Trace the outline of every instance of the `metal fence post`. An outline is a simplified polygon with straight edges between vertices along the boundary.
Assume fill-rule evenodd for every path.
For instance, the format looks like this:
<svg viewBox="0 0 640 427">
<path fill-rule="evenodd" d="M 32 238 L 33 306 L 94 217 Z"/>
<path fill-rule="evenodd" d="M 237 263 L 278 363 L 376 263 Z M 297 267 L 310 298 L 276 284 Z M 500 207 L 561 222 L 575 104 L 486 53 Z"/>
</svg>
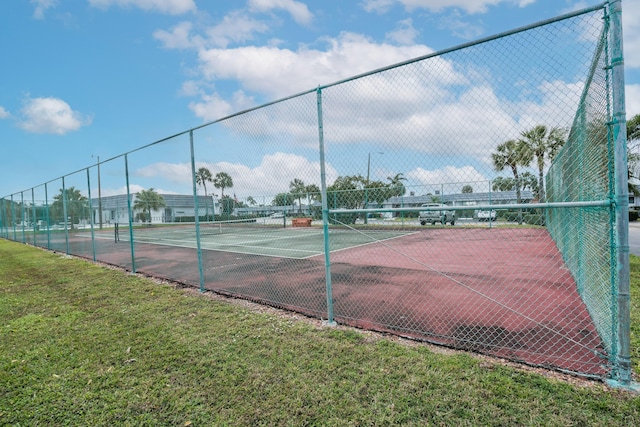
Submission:
<svg viewBox="0 0 640 427">
<path fill-rule="evenodd" d="M 35 198 L 34 189 L 32 186 L 31 190 L 32 202 L 32 218 L 33 240 L 33 245 L 37 247 L 37 242 L 36 238 L 37 234 L 37 218 L 36 213 Z"/>
<path fill-rule="evenodd" d="M 200 292 L 204 292 L 204 278 L 202 256 L 200 233 L 199 210 L 199 206 L 197 192 L 197 187 L 195 163 L 193 136 L 193 130 L 189 130 L 190 144 L 190 152 L 192 176 L 192 188 L 194 200 L 194 206 L 195 212 L 194 216 L 195 224 L 198 265 L 200 288 Z M 208 208 L 206 214 L 208 218 Z M 206 200 L 205 205 L 206 207 Z"/>
<path fill-rule="evenodd" d="M 22 238 L 22 243 L 26 243 L 25 221 L 25 217 L 24 200 L 24 193 L 25 192 L 21 191 L 21 205 L 20 210 Z"/>
<path fill-rule="evenodd" d="M 5 214 L 5 208 L 4 203 L 5 201 L 3 197 L 1 200 L 0 198 L 0 235 L 4 236 L 5 222 L 5 217 L 4 212 Z"/>
<path fill-rule="evenodd" d="M 91 192 L 90 175 L 89 168 L 86 169 L 87 176 L 87 180 L 88 196 L 90 219 L 91 235 L 92 251 L 93 261 L 96 262 L 96 246 L 94 228 L 94 219 L 92 203 Z"/>
<path fill-rule="evenodd" d="M 45 192 L 45 218 L 47 229 L 47 249 L 50 250 L 51 248 L 50 216 L 48 200 L 48 187 L 47 183 L 44 184 Z"/>
<path fill-rule="evenodd" d="M 130 185 L 129 181 L 128 160 L 128 156 L 126 153 L 124 157 L 125 161 L 125 174 L 126 178 L 127 198 L 128 219 L 129 229 L 130 246 L 132 265 L 132 273 L 136 273 L 135 256 L 134 242 L 133 223 L 133 217 L 131 200 Z"/>
<path fill-rule="evenodd" d="M 328 211 L 327 194 L 324 145 L 323 123 L 322 112 L 322 92 L 319 86 L 317 92 L 318 133 L 319 135 L 319 153 L 320 159 L 321 181 L 322 207 L 323 233 L 324 237 L 325 282 L 326 286 L 327 312 L 327 324 L 331 325 L 335 325 L 333 309 L 332 279 L 331 275 L 330 252 L 329 232 L 328 223 Z"/>
<path fill-rule="evenodd" d="M 70 253 L 69 246 L 69 242 L 68 223 L 67 225 L 68 218 L 67 197 L 64 177 L 62 177 L 62 190 L 63 208 L 63 212 L 65 228 L 65 236 L 66 254 L 69 255 Z"/>
<path fill-rule="evenodd" d="M 622 9 L 621 0 L 616 0 L 608 4 L 608 9 L 610 21 L 610 30 L 612 97 L 612 129 L 614 146 L 615 200 L 617 261 L 617 337 L 618 347 L 617 358 L 613 362 L 612 381 L 626 387 L 631 387 L 630 332 L 630 294 L 628 212 L 627 156 L 624 81 L 624 69 L 621 13 Z"/>
<path fill-rule="evenodd" d="M 12 221 L 10 222 L 14 225 L 12 227 L 13 229 L 13 241 L 17 241 L 16 221 L 15 214 L 15 206 L 14 197 L 12 193 L 11 198 L 11 215 Z"/>
</svg>

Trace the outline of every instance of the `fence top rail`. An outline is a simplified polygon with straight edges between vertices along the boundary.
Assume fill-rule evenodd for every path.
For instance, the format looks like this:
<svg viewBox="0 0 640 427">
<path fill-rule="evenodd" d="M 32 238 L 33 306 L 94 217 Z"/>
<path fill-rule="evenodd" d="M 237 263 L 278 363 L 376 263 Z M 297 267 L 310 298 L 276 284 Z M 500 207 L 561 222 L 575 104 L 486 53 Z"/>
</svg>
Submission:
<svg viewBox="0 0 640 427">
<path fill-rule="evenodd" d="M 610 1 L 605 1 L 596 5 L 523 26 L 514 29 L 489 36 L 424 55 L 383 67 L 324 85 L 282 98 L 237 112 L 233 114 L 205 123 L 157 140 L 129 151 L 95 163 L 21 191 L 27 191 L 37 186 L 52 182 L 102 164 L 175 138 L 226 120 L 279 103 L 315 92 L 320 92 L 324 89 L 400 67 L 474 46 L 530 30 L 539 27 L 561 21 L 606 8 Z M 20 190 L 12 194 L 20 193 Z"/>
<path fill-rule="evenodd" d="M 440 206 L 420 207 L 421 206 L 394 208 L 390 207 L 386 208 L 338 209 L 330 209 L 327 211 L 331 214 L 356 213 L 400 212 L 432 211 L 451 210 L 459 211 L 464 210 L 494 210 L 517 209 L 546 209 L 569 208 L 600 207 L 609 207 L 614 203 L 611 199 L 603 200 L 568 202 L 534 203 L 506 204 L 491 204 L 467 206 L 448 206 L 444 207 Z"/>
</svg>

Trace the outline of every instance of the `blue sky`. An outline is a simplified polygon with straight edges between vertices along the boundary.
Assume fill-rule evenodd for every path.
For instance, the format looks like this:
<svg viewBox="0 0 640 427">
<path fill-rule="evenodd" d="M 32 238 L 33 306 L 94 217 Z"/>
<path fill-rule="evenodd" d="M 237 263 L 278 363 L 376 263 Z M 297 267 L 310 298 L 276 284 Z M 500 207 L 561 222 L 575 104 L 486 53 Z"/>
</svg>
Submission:
<svg viewBox="0 0 640 427">
<path fill-rule="evenodd" d="M 338 81 L 363 72 L 529 24 L 600 3 L 595 1 L 543 0 L 243 0 L 239 1 L 187 0 L 12 0 L 0 2 L 0 49 L 3 54 L 0 99 L 0 197 L 24 190 L 90 165 L 99 156 L 103 160 L 238 111 Z M 241 197 L 282 192 L 296 173 L 308 183 L 318 180 L 317 150 L 298 135 L 253 151 L 250 143 L 234 138 L 233 126 L 217 127 L 196 134 L 199 165 L 230 172 L 237 183 L 233 188 Z M 377 179 L 403 172 L 413 184 L 493 178 L 486 161 L 486 144 L 461 154 L 451 150 L 426 153 L 439 156 L 437 163 L 402 161 L 394 148 L 375 143 L 360 147 L 338 142 L 328 165 L 329 180 L 341 174 L 364 173 L 371 155 L 371 177 Z M 182 136 L 174 143 L 132 154 L 130 167 L 132 191 L 152 187 L 168 192 L 189 192 L 187 138 Z M 640 0 L 623 2 L 627 118 L 640 113 Z M 123 162 L 103 166 L 103 194 L 121 193 L 125 183 L 119 173 Z M 206 142 L 224 138 L 231 146 L 214 151 Z M 579 94 L 579 83 L 567 78 L 566 88 Z M 356 126 L 335 137 L 347 139 L 359 131 Z M 70 178 L 72 185 L 82 186 L 82 176 Z M 411 136 L 406 136 L 405 149 L 411 149 Z M 287 151 L 288 144 L 297 144 L 296 152 Z M 460 96 L 473 96 L 472 90 Z"/>
</svg>

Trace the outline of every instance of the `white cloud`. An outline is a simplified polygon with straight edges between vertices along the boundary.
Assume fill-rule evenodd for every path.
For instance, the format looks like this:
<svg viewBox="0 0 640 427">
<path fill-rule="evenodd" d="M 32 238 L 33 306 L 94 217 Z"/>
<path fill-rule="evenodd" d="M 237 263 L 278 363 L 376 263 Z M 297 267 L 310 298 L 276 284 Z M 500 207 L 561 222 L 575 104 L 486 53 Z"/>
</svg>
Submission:
<svg viewBox="0 0 640 427">
<path fill-rule="evenodd" d="M 11 116 L 9 112 L 8 111 L 3 108 L 5 107 L 0 106 L 0 120 L 2 119 L 6 119 L 10 117 Z"/>
<path fill-rule="evenodd" d="M 269 46 L 249 46 L 230 49 L 209 49 L 199 51 L 200 69 L 205 79 L 210 80 L 226 79 L 238 81 L 246 90 L 254 91 L 274 97 L 283 97 L 299 91 L 307 90 L 321 84 L 326 84 L 393 63 L 426 54 L 433 50 L 423 45 L 404 46 L 400 47 L 387 44 L 377 44 L 360 35 L 352 33 L 343 33 L 336 39 L 327 39 L 329 48 L 325 51 L 300 48 L 296 51 Z"/>
<path fill-rule="evenodd" d="M 44 19 L 44 15 L 46 10 L 53 7 L 57 4 L 57 0 L 31 0 L 31 4 L 35 4 L 34 14 L 33 15 L 34 19 Z"/>
<path fill-rule="evenodd" d="M 248 3 L 250 10 L 254 11 L 267 12 L 276 9 L 282 9 L 289 13 L 297 23 L 306 25 L 311 23 L 313 19 L 313 15 L 304 3 L 293 0 L 249 0 Z"/>
<path fill-rule="evenodd" d="M 201 102 L 191 102 L 188 107 L 194 112 L 196 116 L 202 118 L 204 122 L 213 121 L 219 119 L 245 109 L 252 107 L 255 103 L 252 97 L 248 97 L 241 91 L 236 91 L 230 101 L 225 100 L 216 93 L 210 94 L 201 94 Z"/>
<path fill-rule="evenodd" d="M 211 46 L 226 47 L 232 42 L 237 43 L 245 42 L 253 39 L 254 33 L 266 33 L 270 28 L 263 22 L 251 18 L 242 12 L 238 11 L 233 11 L 224 17 L 223 21 L 217 25 L 208 29 L 206 33 Z"/>
<path fill-rule="evenodd" d="M 182 22 L 174 26 L 170 31 L 160 30 L 156 30 L 153 34 L 154 38 L 162 42 L 165 48 L 170 49 L 186 49 L 201 46 L 203 42 L 201 37 L 192 39 L 190 33 L 193 27 L 192 22 Z"/>
<path fill-rule="evenodd" d="M 460 183 L 471 183 L 474 192 L 481 192 L 488 191 L 488 178 L 471 166 L 456 167 L 454 166 L 447 166 L 434 170 L 426 170 L 420 167 L 410 171 L 405 174 L 406 178 L 411 181 L 412 185 L 425 186 L 427 191 L 440 190 L 440 185 L 447 183 L 451 184 L 445 189 L 445 193 L 450 192 L 460 192 Z M 434 186 L 432 190 L 429 186 Z"/>
<path fill-rule="evenodd" d="M 540 123 L 545 123 L 550 126 L 569 127 L 575 113 L 575 109 L 579 102 L 584 86 L 584 82 L 576 82 L 570 83 L 558 80 L 551 82 L 544 82 L 536 88 L 541 97 L 540 102 L 534 102 L 530 101 L 526 102 L 513 103 L 504 107 L 512 109 L 512 115 L 519 118 L 519 122 L 521 129 L 528 128 Z"/>
<path fill-rule="evenodd" d="M 375 12 L 379 14 L 383 14 L 387 12 L 397 2 L 394 0 L 363 0 L 361 4 L 362 8 L 367 12 Z"/>
<path fill-rule="evenodd" d="M 489 164 L 489 153 L 499 142 L 516 137 L 523 130 L 541 122 L 549 126 L 570 126 L 583 85 L 581 81 L 542 81 L 535 67 L 519 71 L 522 82 L 509 75 L 495 75 L 490 57 L 486 64 L 454 62 L 455 55 L 445 55 L 343 83 L 323 90 L 323 112 L 325 137 L 328 144 L 378 144 L 381 150 L 404 149 L 448 158 L 471 157 Z M 334 38 L 325 38 L 326 47 L 314 49 L 303 46 L 294 50 L 271 46 L 244 46 L 233 48 L 203 48 L 193 42 L 192 27 L 185 27 L 180 31 L 174 30 L 177 46 L 198 47 L 199 76 L 185 83 L 182 90 L 184 94 L 200 97 L 189 104 L 190 109 L 204 121 L 212 121 L 255 105 L 254 99 L 246 94 L 265 95 L 269 100 L 281 98 L 396 63 L 433 52 L 428 46 L 377 43 L 361 35 L 345 32 Z M 315 94 L 310 93 L 307 98 L 296 99 L 294 108 L 291 103 L 271 105 L 265 112 L 237 117 L 222 125 L 233 126 L 237 134 L 265 135 L 291 138 L 293 143 L 308 146 L 317 143 L 317 133 L 313 134 L 315 113 Z M 402 27 L 400 32 L 387 35 L 396 42 L 413 43 L 413 27 L 410 19 L 399 23 Z M 231 80 L 241 88 L 228 97 L 217 89 L 221 80 Z M 453 4 L 479 8 L 492 3 L 456 0 Z M 367 2 L 366 7 L 383 7 L 387 2 Z M 211 45 L 215 39 L 210 30 L 205 39 Z M 524 7 L 529 1 L 512 1 Z M 339 159 L 329 158 L 338 169 Z M 429 166 L 441 170 L 445 165 Z M 224 37 L 217 44 L 228 43 Z M 252 121 L 244 126 L 243 120 Z"/>
<path fill-rule="evenodd" d="M 224 162 L 214 163 L 196 162 L 196 168 L 207 167 L 214 174 L 223 171 L 229 174 L 233 180 L 233 188 L 226 190 L 225 194 L 230 195 L 234 193 L 239 197 L 251 196 L 256 197 L 264 196 L 268 198 L 267 203 L 271 203 L 271 198 L 278 193 L 289 191 L 289 182 L 296 178 L 302 179 L 307 184 L 315 184 L 319 186 L 320 168 L 319 162 L 313 162 L 302 156 L 295 154 L 279 152 L 263 156 L 261 164 L 252 168 L 243 164 Z M 153 177 L 168 177 L 173 181 L 180 184 L 186 184 L 191 182 L 191 166 L 187 163 L 181 163 L 175 164 L 162 162 L 149 165 L 135 171 L 134 175 L 148 178 Z M 327 182 L 333 182 L 338 176 L 338 172 L 328 163 L 326 169 Z M 220 197 L 219 191 L 211 185 L 207 187 L 209 193 L 217 193 Z"/>
<path fill-rule="evenodd" d="M 201 90 L 199 82 L 192 80 L 188 80 L 182 83 L 179 93 L 181 96 L 194 97 L 204 92 Z"/>
<path fill-rule="evenodd" d="M 189 163 L 180 163 L 158 162 L 151 165 L 140 168 L 134 171 L 133 175 L 135 176 L 148 178 L 160 176 L 167 177 L 173 182 L 181 184 L 188 184 L 192 182 L 191 173 L 192 175 L 191 166 Z"/>
<path fill-rule="evenodd" d="M 119 188 L 101 188 L 101 196 L 104 197 L 120 195 L 127 194 L 127 186 L 123 186 Z M 130 194 L 133 195 L 149 188 L 144 186 L 131 183 L 129 187 Z M 160 194 L 179 194 L 175 192 L 153 187 L 154 191 Z M 97 195 L 99 190 L 95 187 L 92 191 L 92 195 Z M 128 209 L 124 206 L 119 209 Z"/>
<path fill-rule="evenodd" d="M 233 11 L 224 17 L 221 23 L 203 30 L 206 36 L 194 34 L 194 25 L 190 22 L 181 22 L 168 31 L 164 30 L 157 30 L 153 33 L 153 37 L 161 42 L 166 49 L 201 49 L 209 47 L 218 47 L 225 48 L 232 43 L 241 43 L 249 41 L 253 39 L 255 33 L 266 33 L 270 28 L 263 22 L 253 19 L 240 11 Z"/>
<path fill-rule="evenodd" d="M 93 6 L 105 9 L 111 7 L 112 5 L 125 8 L 134 7 L 147 11 L 155 11 L 166 14 L 176 15 L 196 11 L 196 5 L 194 0 L 89 0 L 89 3 Z"/>
<path fill-rule="evenodd" d="M 393 41 L 401 45 L 409 45 L 414 43 L 415 39 L 418 35 L 418 31 L 414 28 L 412 24 L 412 20 L 409 18 L 398 22 L 399 26 L 398 29 L 388 33 L 385 35 L 386 39 Z"/>
<path fill-rule="evenodd" d="M 508 87 L 505 82 L 496 82 L 491 74 L 483 70 L 465 69 L 441 56 L 356 80 L 323 90 L 323 110 L 325 138 L 333 144 L 357 144 L 369 141 L 380 144 L 382 150 L 401 147 L 435 155 L 454 156 L 473 156 L 486 161 L 490 150 L 499 142 L 517 136 L 520 131 L 539 123 L 564 127 L 570 125 L 583 87 L 581 82 L 552 81 L 539 83 L 536 88 L 528 85 Z M 413 57 L 429 49 L 423 45 L 401 48 L 374 44 L 361 37 L 343 34 L 326 52 L 305 50 L 295 51 L 273 48 L 246 48 L 202 51 L 203 73 L 206 79 L 235 78 L 248 90 L 280 98 L 314 86 L 308 80 L 339 80 L 389 62 L 389 56 L 395 55 L 396 62 Z M 293 135 L 297 144 L 313 144 L 314 135 L 310 134 L 310 115 L 299 107 L 289 109 L 286 114 L 274 113 L 275 106 L 268 108 L 268 120 L 246 126 L 245 132 L 260 132 L 271 135 Z M 239 110 L 239 105 L 216 95 L 202 95 L 201 101 L 192 103 L 190 108 L 205 120 L 214 120 Z M 357 64 L 351 62 L 350 53 L 356 55 Z M 250 60 L 261 65 L 251 67 Z"/>
<path fill-rule="evenodd" d="M 448 8 L 462 9 L 469 14 L 484 13 L 486 12 L 489 6 L 494 6 L 504 2 L 517 4 L 519 7 L 523 7 L 533 2 L 535 0 L 396 0 L 400 3 L 409 11 L 420 8 L 427 9 L 432 12 L 440 12 Z"/>
<path fill-rule="evenodd" d="M 48 97 L 50 98 L 38 98 L 28 99 L 21 111 L 23 118 L 18 124 L 21 128 L 29 132 L 38 133 L 50 133 L 62 135 L 68 132 L 78 130 L 82 125 L 87 125 L 91 123 L 91 118 L 84 116 L 80 113 L 72 110 L 70 106 L 62 99 Z"/>
<path fill-rule="evenodd" d="M 451 14 L 444 16 L 440 19 L 440 29 L 448 30 L 454 35 L 466 40 L 471 40 L 477 38 L 484 33 L 484 29 L 480 26 L 463 21 L 460 13 L 458 10 L 454 10 Z"/>
</svg>

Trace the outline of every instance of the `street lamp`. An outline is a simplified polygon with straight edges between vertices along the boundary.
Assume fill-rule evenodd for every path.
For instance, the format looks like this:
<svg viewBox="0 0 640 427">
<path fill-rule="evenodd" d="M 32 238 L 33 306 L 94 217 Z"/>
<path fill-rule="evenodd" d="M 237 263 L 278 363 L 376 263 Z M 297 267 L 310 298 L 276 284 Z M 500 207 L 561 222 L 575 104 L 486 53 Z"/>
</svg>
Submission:
<svg viewBox="0 0 640 427">
<path fill-rule="evenodd" d="M 368 153 L 367 174 L 366 180 L 365 195 L 365 209 L 368 209 L 368 189 L 370 182 L 370 174 L 371 156 L 371 152 Z M 364 220 L 364 224 L 368 224 L 368 213 L 365 213 Z M 376 152 L 374 154 L 378 154 L 382 155 L 385 153 L 381 152 Z"/>
</svg>

